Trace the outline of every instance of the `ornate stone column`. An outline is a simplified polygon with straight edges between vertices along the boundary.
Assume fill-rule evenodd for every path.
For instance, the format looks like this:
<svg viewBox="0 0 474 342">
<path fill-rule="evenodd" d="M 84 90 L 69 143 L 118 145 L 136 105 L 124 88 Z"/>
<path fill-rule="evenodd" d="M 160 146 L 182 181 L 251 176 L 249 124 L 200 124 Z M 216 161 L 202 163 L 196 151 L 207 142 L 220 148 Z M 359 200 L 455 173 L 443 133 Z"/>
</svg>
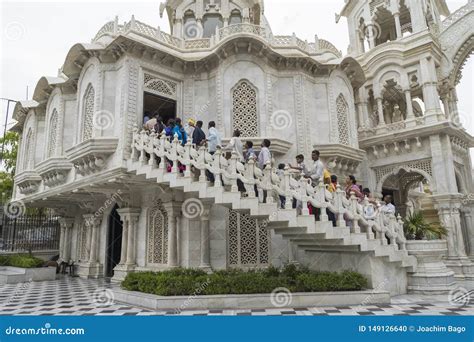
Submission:
<svg viewBox="0 0 474 342">
<path fill-rule="evenodd" d="M 210 230 L 209 223 L 210 205 L 205 205 L 203 209 L 202 213 L 200 217 L 200 267 L 207 270 L 211 270 L 210 255 Z"/>
<path fill-rule="evenodd" d="M 438 211 L 441 224 L 448 230 L 447 242 L 448 252 L 445 262 L 446 266 L 455 272 L 455 277 L 462 279 L 474 279 L 474 264 L 467 258 L 462 231 L 460 216 L 461 199 L 461 195 L 457 194 L 456 195 L 448 194 L 444 195 L 436 195 L 432 197 L 434 201 L 435 207 Z"/>
<path fill-rule="evenodd" d="M 67 262 L 69 262 L 71 258 L 71 243 L 72 239 L 71 234 L 74 224 L 74 218 L 61 218 L 59 221 L 61 230 L 60 237 L 60 251 L 59 249 L 60 260 Z"/>
<path fill-rule="evenodd" d="M 394 13 L 395 24 L 396 28 L 397 40 L 402 38 L 402 33 L 400 19 L 400 14 L 401 13 L 398 12 Z"/>
<path fill-rule="evenodd" d="M 379 122 L 379 126 L 383 126 L 387 123 L 385 123 L 383 107 L 383 101 L 382 97 L 377 97 L 376 99 L 377 103 L 377 107 Z"/>
<path fill-rule="evenodd" d="M 84 214 L 83 217 L 87 231 L 87 242 L 86 247 L 88 252 L 86 258 L 86 262 L 80 264 L 78 272 L 79 276 L 87 278 L 97 278 L 103 276 L 102 272 L 103 268 L 98 259 L 100 235 L 99 234 L 102 218 L 98 217 L 94 214 Z"/>
<path fill-rule="evenodd" d="M 142 210 L 141 208 L 124 208 L 116 210 L 120 216 L 122 223 L 122 234 L 121 255 L 119 265 L 115 266 L 113 280 L 123 280 L 128 273 L 133 270 L 136 266 L 137 235 L 139 218 Z"/>
<path fill-rule="evenodd" d="M 173 202 L 165 203 L 164 206 L 168 214 L 168 265 L 171 269 L 179 266 L 178 255 L 178 235 L 177 218 L 181 216 L 181 211 L 182 203 L 174 201 Z"/>
<path fill-rule="evenodd" d="M 436 123 L 438 120 L 438 116 L 443 116 L 440 104 L 439 94 L 437 89 L 438 85 L 437 75 L 436 70 L 436 66 L 433 58 L 428 57 L 420 59 L 420 64 L 422 83 L 423 96 L 425 105 L 425 115 L 427 123 Z"/>
</svg>

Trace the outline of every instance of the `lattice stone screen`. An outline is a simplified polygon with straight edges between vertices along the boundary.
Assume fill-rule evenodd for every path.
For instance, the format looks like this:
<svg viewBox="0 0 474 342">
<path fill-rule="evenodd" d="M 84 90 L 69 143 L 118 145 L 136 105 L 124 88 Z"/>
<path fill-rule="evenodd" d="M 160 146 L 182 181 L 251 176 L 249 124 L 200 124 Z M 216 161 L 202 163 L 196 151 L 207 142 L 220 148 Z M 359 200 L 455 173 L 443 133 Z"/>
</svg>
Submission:
<svg viewBox="0 0 474 342">
<path fill-rule="evenodd" d="M 258 122 L 257 99 L 257 92 L 248 81 L 242 81 L 233 91 L 233 130 L 237 129 L 240 130 L 243 137 L 259 137 Z"/>
<path fill-rule="evenodd" d="M 23 161 L 22 165 L 24 170 L 28 170 L 32 168 L 33 164 L 32 161 L 34 153 L 33 134 L 33 130 L 30 128 L 28 131 L 25 141 L 25 147 L 24 152 Z"/>
<path fill-rule="evenodd" d="M 145 90 L 149 91 L 158 95 L 173 99 L 176 99 L 177 93 L 177 83 L 167 80 L 161 79 L 145 73 L 144 76 L 144 86 Z"/>
<path fill-rule="evenodd" d="M 336 102 L 337 116 L 338 126 L 339 140 L 340 144 L 346 145 L 350 145 L 349 129 L 348 118 L 348 106 L 346 100 L 342 94 L 338 96 Z"/>
<path fill-rule="evenodd" d="M 58 118 L 58 114 L 55 108 L 51 116 L 49 128 L 48 146 L 47 151 L 47 157 L 51 157 L 55 155 L 57 142 Z"/>
<path fill-rule="evenodd" d="M 147 262 L 150 264 L 168 264 L 168 218 L 166 210 L 165 210 L 161 201 L 157 201 L 157 203 L 149 210 L 147 226 L 148 233 L 147 256 Z"/>
<path fill-rule="evenodd" d="M 234 211 L 229 211 L 228 243 L 228 264 L 232 267 L 249 267 L 268 266 L 269 262 L 269 239 L 267 227 L 267 223 L 256 220 L 247 215 L 238 213 Z"/>
<path fill-rule="evenodd" d="M 93 121 L 94 117 L 95 93 L 94 89 L 90 84 L 86 91 L 84 98 L 83 111 L 84 113 L 82 137 L 82 141 L 85 141 L 91 139 L 93 134 Z"/>
</svg>

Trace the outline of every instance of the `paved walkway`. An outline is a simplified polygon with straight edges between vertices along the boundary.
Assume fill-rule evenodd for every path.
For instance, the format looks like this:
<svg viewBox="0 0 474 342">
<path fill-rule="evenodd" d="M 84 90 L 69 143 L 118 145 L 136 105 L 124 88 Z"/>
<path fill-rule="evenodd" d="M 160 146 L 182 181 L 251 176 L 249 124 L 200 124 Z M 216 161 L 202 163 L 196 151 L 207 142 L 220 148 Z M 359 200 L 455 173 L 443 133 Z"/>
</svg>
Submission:
<svg viewBox="0 0 474 342">
<path fill-rule="evenodd" d="M 129 315 L 139 316 L 162 315 L 175 315 L 177 312 L 159 311 L 154 311 L 114 302 L 110 284 L 103 280 L 86 280 L 77 278 L 63 277 L 57 281 L 37 282 L 0 286 L 0 315 L 114 315 L 124 316 Z M 318 307 L 283 309 L 271 308 L 264 310 L 212 310 L 184 311 L 179 314 L 188 316 L 229 315 L 300 315 L 304 316 L 319 315 L 358 315 L 362 316 L 373 315 L 432 315 L 443 316 L 474 315 L 474 296 L 471 297 L 469 302 L 465 302 L 463 306 L 450 304 L 447 296 L 431 296 L 405 295 L 392 298 L 392 304 L 378 305 L 356 306 Z M 460 284 L 469 290 L 474 289 L 473 282 Z"/>
</svg>

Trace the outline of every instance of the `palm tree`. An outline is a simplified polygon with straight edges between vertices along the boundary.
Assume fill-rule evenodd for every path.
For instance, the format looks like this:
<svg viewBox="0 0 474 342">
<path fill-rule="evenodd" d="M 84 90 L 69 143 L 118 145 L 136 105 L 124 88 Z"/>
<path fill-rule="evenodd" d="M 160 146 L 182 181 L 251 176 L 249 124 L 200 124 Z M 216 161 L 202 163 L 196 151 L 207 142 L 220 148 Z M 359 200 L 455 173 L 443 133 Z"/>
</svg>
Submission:
<svg viewBox="0 0 474 342">
<path fill-rule="evenodd" d="M 427 223 L 422 213 L 420 212 L 416 212 L 409 216 L 405 219 L 404 228 L 404 232 L 406 237 L 411 240 L 433 240 L 440 239 L 444 238 L 447 234 L 447 229 L 438 223 Z"/>
</svg>

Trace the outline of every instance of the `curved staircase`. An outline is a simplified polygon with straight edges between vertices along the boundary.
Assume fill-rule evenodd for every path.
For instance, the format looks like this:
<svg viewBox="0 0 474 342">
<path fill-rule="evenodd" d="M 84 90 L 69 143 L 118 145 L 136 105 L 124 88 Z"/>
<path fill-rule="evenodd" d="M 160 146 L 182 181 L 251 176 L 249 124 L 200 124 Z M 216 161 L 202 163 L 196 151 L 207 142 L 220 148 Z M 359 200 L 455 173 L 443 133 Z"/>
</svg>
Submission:
<svg viewBox="0 0 474 342">
<path fill-rule="evenodd" d="M 263 171 L 257 168 L 253 159 L 244 165 L 239 162 L 235 154 L 227 161 L 219 149 L 212 157 L 204 147 L 196 148 L 189 142 L 183 147 L 176 137 L 171 142 L 163 135 L 137 130 L 133 135 L 131 157 L 127 164 L 128 171 L 156 183 L 180 190 L 196 198 L 214 203 L 268 222 L 268 227 L 304 251 L 337 252 L 365 252 L 413 272 L 416 265 L 416 258 L 408 255 L 405 246 L 406 241 L 403 234 L 403 223 L 400 217 L 384 217 L 367 199 L 360 205 L 354 195 L 348 200 L 340 187 L 334 194 L 330 194 L 322 183 L 316 190 L 304 179 L 296 181 L 287 170 L 281 180 L 269 165 Z M 322 211 L 318 221 L 304 208 L 301 214 L 291 207 L 293 198 L 312 205 Z M 337 227 L 333 227 L 326 214 L 326 207 L 337 216 Z M 286 209 L 281 209 L 274 198 L 278 195 L 286 197 Z M 214 173 L 216 181 L 212 184 L 206 180 L 205 170 Z M 243 194 L 238 191 L 237 179 L 242 181 L 247 191 Z M 164 162 L 166 159 L 174 163 L 169 173 Z M 259 196 L 264 190 L 267 194 L 265 203 L 259 200 Z M 178 162 L 187 168 L 181 174 L 176 167 Z M 349 221 L 351 227 L 346 226 Z"/>
</svg>

